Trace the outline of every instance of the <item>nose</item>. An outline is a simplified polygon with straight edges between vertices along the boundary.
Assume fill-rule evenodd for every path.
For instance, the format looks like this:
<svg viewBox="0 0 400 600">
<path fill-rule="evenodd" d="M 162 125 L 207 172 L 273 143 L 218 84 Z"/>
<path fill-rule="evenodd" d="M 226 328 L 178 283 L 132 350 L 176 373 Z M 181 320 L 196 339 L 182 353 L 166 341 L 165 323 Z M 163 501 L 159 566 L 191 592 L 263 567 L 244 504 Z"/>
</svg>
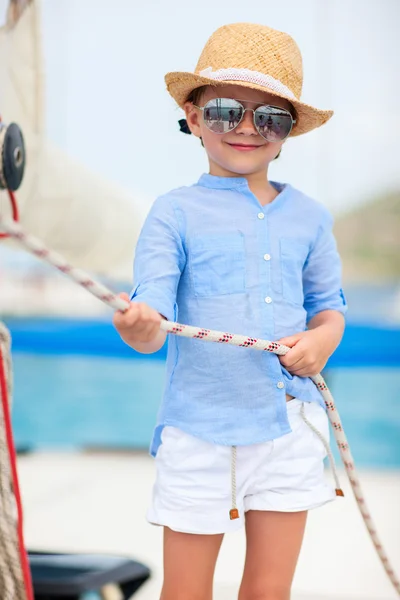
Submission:
<svg viewBox="0 0 400 600">
<path fill-rule="evenodd" d="M 239 124 L 236 128 L 236 133 L 244 135 L 259 135 L 254 125 L 254 114 L 252 109 L 245 109 L 243 118 Z"/>
</svg>

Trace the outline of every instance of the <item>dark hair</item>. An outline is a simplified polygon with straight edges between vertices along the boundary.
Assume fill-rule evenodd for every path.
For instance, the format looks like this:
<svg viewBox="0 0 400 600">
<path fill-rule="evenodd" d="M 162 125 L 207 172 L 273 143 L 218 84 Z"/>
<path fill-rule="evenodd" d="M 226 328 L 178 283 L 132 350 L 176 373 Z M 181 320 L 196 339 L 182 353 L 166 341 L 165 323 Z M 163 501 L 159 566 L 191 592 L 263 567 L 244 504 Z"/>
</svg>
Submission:
<svg viewBox="0 0 400 600">
<path fill-rule="evenodd" d="M 191 103 L 195 105 L 197 105 L 206 89 L 206 88 L 210 86 L 200 86 L 202 87 L 195 88 L 189 95 L 186 101 Z M 202 147 L 204 147 L 203 141 L 201 137 L 200 138 L 200 139 Z"/>
<path fill-rule="evenodd" d="M 186 101 L 186 102 L 190 102 L 196 105 L 197 105 L 201 98 L 207 87 L 211 87 L 206 85 L 194 89 L 189 95 Z"/>
</svg>

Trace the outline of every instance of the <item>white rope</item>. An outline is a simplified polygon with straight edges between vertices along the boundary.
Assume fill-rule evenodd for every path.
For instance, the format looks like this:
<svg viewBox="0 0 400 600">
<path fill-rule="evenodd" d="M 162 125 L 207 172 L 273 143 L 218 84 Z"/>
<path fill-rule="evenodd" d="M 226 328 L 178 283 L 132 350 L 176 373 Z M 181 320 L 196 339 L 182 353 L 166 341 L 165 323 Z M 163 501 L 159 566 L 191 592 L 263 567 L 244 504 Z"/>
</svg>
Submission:
<svg viewBox="0 0 400 600">
<path fill-rule="evenodd" d="M 237 507 L 237 485 L 236 480 L 237 458 L 237 447 L 232 445 L 231 450 L 231 486 L 232 502 L 232 506 L 230 512 L 230 518 L 231 520 L 239 517 L 239 513 Z"/>
<path fill-rule="evenodd" d="M 341 488 L 336 466 L 334 458 L 328 442 L 321 432 L 309 421 L 305 415 L 305 406 L 304 401 L 301 405 L 300 412 L 302 418 L 311 430 L 315 433 L 322 443 L 325 449 L 328 456 L 334 479 L 335 479 L 336 490 L 340 490 Z"/>
<path fill-rule="evenodd" d="M 366 503 L 356 471 L 354 462 L 333 397 L 322 376 L 319 374 L 311 378 L 320 391 L 324 399 L 337 444 L 358 506 L 377 553 L 386 572 L 394 588 L 400 597 L 400 583 L 393 570 L 376 531 L 372 518 L 367 508 Z M 92 280 L 87 274 L 69 265 L 67 261 L 59 255 L 47 249 L 45 245 L 36 238 L 24 232 L 20 224 L 0 216 L 0 224 L 6 232 L 17 240 L 34 254 L 47 262 L 65 274 L 113 309 L 125 312 L 130 306 L 129 302 L 125 301 L 111 293 L 108 289 Z M 185 337 L 192 338 L 250 348 L 258 350 L 271 352 L 278 355 L 284 355 L 288 352 L 289 348 L 272 341 L 257 339 L 241 335 L 195 327 L 167 321 L 161 321 L 161 329 L 169 333 Z M 337 490 L 338 495 L 343 495 L 342 490 Z"/>
<path fill-rule="evenodd" d="M 0 594 L 1 600 L 26 600 L 26 594 L 24 586 L 24 579 L 19 556 L 19 543 L 17 529 L 17 514 L 15 498 L 12 487 L 12 481 L 10 465 L 10 456 L 6 437 L 5 428 L 0 426 L 0 550 Z M 11 410 L 12 394 L 12 375 L 10 349 L 10 335 L 5 326 L 0 321 L 0 354 L 6 379 L 7 391 L 8 398 L 2 398 L 0 389 L 0 425 L 6 421 L 3 412 L 3 402 L 7 399 Z"/>
</svg>

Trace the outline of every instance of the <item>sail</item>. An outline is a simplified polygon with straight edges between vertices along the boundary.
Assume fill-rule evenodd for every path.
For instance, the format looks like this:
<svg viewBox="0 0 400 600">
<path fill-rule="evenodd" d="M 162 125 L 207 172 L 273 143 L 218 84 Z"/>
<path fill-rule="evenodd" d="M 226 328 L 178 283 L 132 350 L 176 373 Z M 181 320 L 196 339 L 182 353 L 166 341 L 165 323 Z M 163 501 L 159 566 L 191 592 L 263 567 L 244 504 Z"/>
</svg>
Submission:
<svg viewBox="0 0 400 600">
<path fill-rule="evenodd" d="M 22 129 L 26 145 L 27 161 L 23 183 L 17 194 L 22 224 L 31 233 L 41 238 L 49 247 L 61 253 L 73 264 L 101 275 L 126 280 L 131 280 L 133 251 L 148 203 L 87 169 L 49 141 L 45 136 L 43 59 L 41 44 L 40 9 L 37 0 L 10 0 L 6 23 L 0 30 L 0 114 L 4 123 L 16 122 Z M 6 195 L 3 191 L 0 195 L 0 210 L 3 215 L 6 211 Z"/>
</svg>

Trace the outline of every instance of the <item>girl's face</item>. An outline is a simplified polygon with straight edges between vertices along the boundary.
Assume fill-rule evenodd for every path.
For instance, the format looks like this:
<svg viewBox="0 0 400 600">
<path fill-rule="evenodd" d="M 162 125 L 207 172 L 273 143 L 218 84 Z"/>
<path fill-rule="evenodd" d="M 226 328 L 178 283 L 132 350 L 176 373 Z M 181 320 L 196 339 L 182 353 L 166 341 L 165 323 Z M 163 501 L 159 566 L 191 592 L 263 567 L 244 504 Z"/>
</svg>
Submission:
<svg viewBox="0 0 400 600">
<path fill-rule="evenodd" d="M 224 176 L 247 176 L 259 173 L 266 173 L 269 163 L 279 154 L 283 141 L 269 142 L 258 133 L 255 127 L 252 112 L 246 111 L 241 121 L 234 129 L 223 134 L 215 133 L 208 128 L 204 121 L 203 112 L 189 102 L 184 106 L 189 127 L 194 135 L 201 137 L 209 159 L 211 175 Z M 198 106 L 202 107 L 210 100 L 217 98 L 230 98 L 238 100 L 246 108 L 255 109 L 259 106 L 268 104 L 289 110 L 291 108 L 289 102 L 264 92 L 235 85 L 228 85 L 215 87 L 208 86 L 198 102 Z"/>
</svg>

